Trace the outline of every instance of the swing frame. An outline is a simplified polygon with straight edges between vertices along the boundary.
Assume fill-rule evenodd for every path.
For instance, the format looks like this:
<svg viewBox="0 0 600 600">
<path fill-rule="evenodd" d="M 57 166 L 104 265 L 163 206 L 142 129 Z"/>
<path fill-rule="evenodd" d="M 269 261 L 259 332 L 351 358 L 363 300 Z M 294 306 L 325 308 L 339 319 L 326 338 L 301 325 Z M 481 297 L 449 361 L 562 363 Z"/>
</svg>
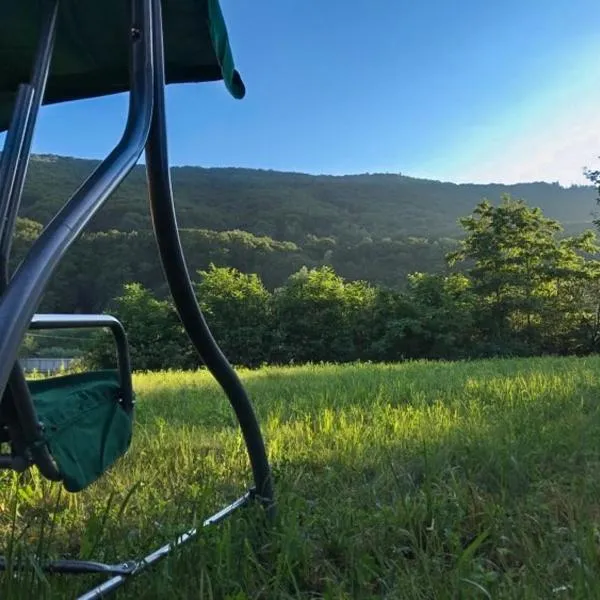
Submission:
<svg viewBox="0 0 600 600">
<path fill-rule="evenodd" d="M 40 33 L 29 83 L 20 83 L 0 160 L 0 411 L 11 426 L 8 430 L 11 444 L 23 444 L 32 449 L 29 465 L 11 455 L 0 455 L 0 468 L 22 471 L 35 464 L 43 476 L 52 481 L 60 481 L 61 475 L 43 439 L 43 432 L 18 356 L 22 341 L 29 329 L 52 328 L 99 327 L 111 329 L 116 341 L 120 378 L 122 407 L 129 412 L 134 412 L 130 362 L 125 331 L 117 319 L 106 315 L 35 315 L 47 285 L 61 260 L 92 219 L 145 153 L 151 219 L 163 269 L 175 306 L 185 330 L 205 365 L 223 389 L 237 417 L 247 450 L 254 485 L 236 500 L 203 522 L 203 526 L 216 524 L 256 499 L 263 505 L 269 518 L 273 518 L 275 506 L 271 472 L 261 431 L 251 403 L 239 378 L 214 339 L 199 307 L 189 275 L 179 236 L 169 167 L 165 110 L 165 62 L 161 0 L 130 0 L 130 82 L 128 116 L 122 136 L 113 149 L 57 213 L 34 242 L 25 258 L 11 276 L 9 272 L 11 245 L 28 165 L 37 117 L 42 106 L 53 53 L 60 0 L 43 0 Z M 103 597 L 198 534 L 200 530 L 193 528 L 141 559 L 115 564 L 78 560 L 59 560 L 40 565 L 44 571 L 56 573 L 98 573 L 109 578 L 79 598 L 85 600 Z M 0 571 L 8 568 L 5 560 L 0 558 Z"/>
</svg>

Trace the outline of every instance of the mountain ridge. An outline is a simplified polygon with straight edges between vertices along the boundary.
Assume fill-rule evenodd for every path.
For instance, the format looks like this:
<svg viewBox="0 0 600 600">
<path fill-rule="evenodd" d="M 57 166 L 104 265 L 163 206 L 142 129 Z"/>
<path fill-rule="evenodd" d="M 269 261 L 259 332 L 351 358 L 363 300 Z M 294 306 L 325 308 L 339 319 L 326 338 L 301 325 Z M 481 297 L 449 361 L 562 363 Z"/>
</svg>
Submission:
<svg viewBox="0 0 600 600">
<path fill-rule="evenodd" d="M 507 187 L 524 186 L 541 184 L 559 187 L 564 190 L 576 188 L 594 189 L 592 185 L 586 184 L 576 184 L 564 185 L 557 181 L 538 180 L 509 183 L 503 183 L 498 181 L 480 182 L 460 182 L 443 179 L 435 179 L 406 174 L 401 172 L 371 171 L 341 174 L 331 173 L 311 173 L 306 171 L 286 170 L 275 169 L 266 167 L 241 167 L 232 165 L 215 167 L 208 167 L 200 165 L 187 164 L 171 165 L 171 171 L 184 170 L 226 172 L 228 171 L 279 175 L 302 176 L 309 178 L 338 179 L 367 178 L 394 178 L 467 187 L 478 186 L 500 186 Z M 56 163 L 64 160 L 88 163 L 99 164 L 102 160 L 92 158 L 80 157 L 47 153 L 31 154 L 31 161 Z M 134 168 L 138 169 L 143 168 L 143 164 L 139 163 Z"/>
<path fill-rule="evenodd" d="M 482 197 L 496 203 L 503 194 L 509 194 L 541 208 L 547 216 L 579 229 L 591 225 L 596 205 L 596 189 L 590 185 L 561 186 L 558 182 L 532 182 L 512 184 L 453 183 L 398 174 L 374 173 L 339 175 L 323 175 L 237 167 L 174 166 L 172 176 L 180 225 L 185 228 L 204 228 L 219 231 L 239 229 L 278 240 L 300 242 L 310 235 L 346 240 L 353 243 L 368 238 L 377 239 L 409 235 L 435 237 L 456 236 L 459 232 L 458 219 L 470 213 Z M 21 215 L 43 223 L 47 222 L 69 196 L 94 169 L 99 160 L 53 155 L 35 155 L 32 159 L 25 189 Z M 150 229 L 147 205 L 145 171 L 143 165 L 137 165 L 95 218 L 91 228 L 96 231 Z"/>
</svg>

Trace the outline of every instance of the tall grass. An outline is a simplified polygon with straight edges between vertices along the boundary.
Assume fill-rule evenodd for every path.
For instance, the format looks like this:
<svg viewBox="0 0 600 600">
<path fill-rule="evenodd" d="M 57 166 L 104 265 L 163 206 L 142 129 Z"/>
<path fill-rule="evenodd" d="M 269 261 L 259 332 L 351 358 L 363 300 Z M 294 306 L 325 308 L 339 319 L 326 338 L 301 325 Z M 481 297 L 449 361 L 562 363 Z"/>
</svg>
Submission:
<svg viewBox="0 0 600 600">
<path fill-rule="evenodd" d="M 600 408 L 600 358 L 579 359 L 541 359 L 390 365 L 312 366 L 241 372 L 261 421 L 273 466 L 279 510 L 276 524 L 265 529 L 259 509 L 245 511 L 202 535 L 174 556 L 127 584 L 119 598 L 456 598 L 600 598 Z M 35 556 L 94 558 L 113 562 L 140 556 L 184 530 L 241 493 L 250 482 L 247 457 L 235 419 L 220 389 L 205 372 L 135 375 L 138 404 L 134 442 L 130 452 L 103 479 L 79 495 L 70 495 L 31 472 L 22 477 L 3 473 L 0 488 L 0 529 L 5 550 L 30 562 L 31 570 L 5 575 L 0 582 L 1 598 L 70 598 L 97 578 L 44 576 L 35 569 Z"/>
</svg>

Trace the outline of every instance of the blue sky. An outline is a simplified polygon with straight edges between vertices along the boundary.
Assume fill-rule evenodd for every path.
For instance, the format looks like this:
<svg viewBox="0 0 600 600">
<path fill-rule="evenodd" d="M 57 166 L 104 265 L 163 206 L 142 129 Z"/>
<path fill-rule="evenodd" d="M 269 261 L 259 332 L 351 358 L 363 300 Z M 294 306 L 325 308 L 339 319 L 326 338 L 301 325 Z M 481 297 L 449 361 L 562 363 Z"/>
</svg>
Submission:
<svg viewBox="0 0 600 600">
<path fill-rule="evenodd" d="M 171 87 L 167 95 L 171 160 L 175 164 L 248 167 L 334 174 L 386 171 L 453 181 L 500 182 L 541 180 L 583 183 L 582 167 L 596 166 L 600 148 L 600 30 L 597 19 L 597 0 L 418 0 L 264 0 L 260 2 L 222 0 L 235 59 L 247 87 L 247 97 L 240 102 L 229 97 L 222 83 Z M 121 96 L 44 108 L 35 142 L 35 152 L 92 157 L 103 157 L 117 138 L 124 121 L 126 97 Z"/>
</svg>

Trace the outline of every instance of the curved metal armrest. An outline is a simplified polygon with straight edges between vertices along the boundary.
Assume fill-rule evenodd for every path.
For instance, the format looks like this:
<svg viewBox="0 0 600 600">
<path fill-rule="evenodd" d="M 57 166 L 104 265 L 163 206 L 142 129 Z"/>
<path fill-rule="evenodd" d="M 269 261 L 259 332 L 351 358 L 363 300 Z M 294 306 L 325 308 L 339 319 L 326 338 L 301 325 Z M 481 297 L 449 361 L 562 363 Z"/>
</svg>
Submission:
<svg viewBox="0 0 600 600">
<path fill-rule="evenodd" d="M 29 327 L 34 330 L 45 329 L 95 328 L 108 328 L 112 333 L 116 342 L 119 373 L 123 397 L 123 406 L 128 413 L 133 409 L 133 392 L 130 356 L 126 333 L 120 321 L 113 316 L 101 314 L 86 315 L 82 314 L 34 314 Z"/>
</svg>

